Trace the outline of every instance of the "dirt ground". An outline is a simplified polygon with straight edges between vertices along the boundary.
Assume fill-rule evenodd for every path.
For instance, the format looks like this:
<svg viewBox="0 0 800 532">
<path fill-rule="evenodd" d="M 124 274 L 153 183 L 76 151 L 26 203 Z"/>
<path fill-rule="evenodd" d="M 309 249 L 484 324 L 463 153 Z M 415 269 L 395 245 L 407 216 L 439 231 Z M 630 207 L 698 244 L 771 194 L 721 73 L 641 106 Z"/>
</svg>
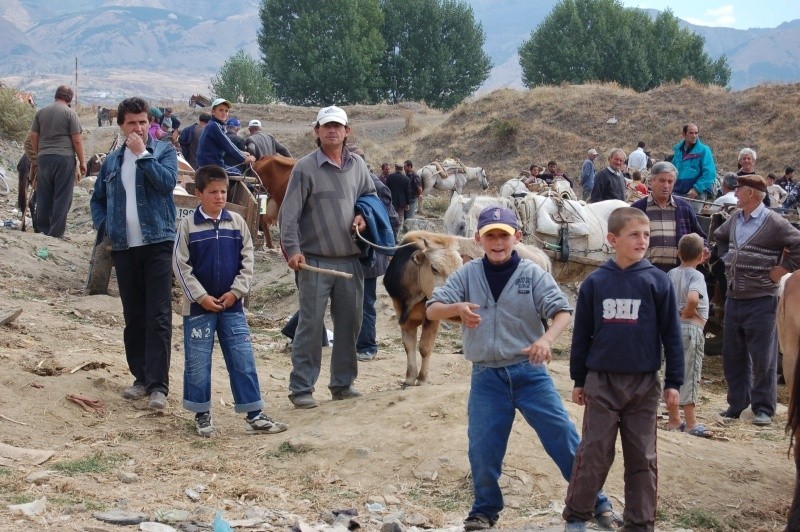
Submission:
<svg viewBox="0 0 800 532">
<path fill-rule="evenodd" d="M 95 513 L 116 510 L 146 513 L 150 519 L 182 521 L 176 528 L 209 527 L 217 510 L 232 524 L 252 530 L 330 530 L 334 511 L 356 510 L 355 520 L 366 530 L 379 530 L 383 521 L 395 517 L 408 527 L 457 530 L 472 504 L 466 438 L 466 408 L 470 367 L 460 354 L 460 329 L 448 325 L 439 335 L 428 385 L 404 389 L 405 358 L 391 303 L 379 282 L 378 317 L 379 354 L 375 361 L 360 364 L 356 385 L 364 398 L 333 403 L 326 387 L 330 349 L 326 348 L 316 397 L 321 405 L 313 410 L 295 410 L 286 397 L 291 363 L 280 328 L 297 307 L 293 276 L 278 253 L 259 249 L 249 316 L 261 384 L 269 415 L 290 425 L 287 433 L 247 437 L 242 417 L 234 413 L 225 369 L 217 350 L 213 372 L 213 415 L 218 434 L 207 440 L 195 435 L 192 414 L 181 408 L 183 358 L 181 317 L 174 314 L 170 404 L 164 412 L 149 412 L 144 401 L 125 402 L 119 392 L 131 383 L 124 359 L 122 310 L 113 276 L 109 295 L 83 295 L 94 237 L 88 210 L 88 191 L 77 187 L 65 241 L 0 227 L 0 318 L 20 307 L 23 314 L 0 329 L 0 443 L 20 448 L 53 451 L 45 463 L 0 465 L 0 530 L 116 530 L 116 526 L 96 520 Z M 720 359 L 707 358 L 697 413 L 719 437 L 710 440 L 659 430 L 659 530 L 782 530 L 793 488 L 794 467 L 787 455 L 786 409 L 781 405 L 772 427 L 758 428 L 745 419 L 725 427 L 714 414 L 726 406 Z M 559 527 L 566 484 L 524 420 L 516 418 L 501 479 L 507 504 L 498 525 L 506 529 L 542 530 Z M 382 117 L 367 108 L 360 135 L 388 155 L 414 140 L 403 132 L 409 120 L 404 112 Z M 580 427 L 582 410 L 569 401 L 568 355 L 570 331 L 561 336 L 550 369 L 573 420 Z M 301 154 L 309 141 L 306 126 L 314 113 L 306 110 L 303 116 L 285 117 L 286 131 L 295 130 L 291 146 Z M 605 488 L 619 510 L 625 506 L 620 451 Z M 101 401 L 104 415 L 86 412 L 66 397 L 76 393 Z M 46 499 L 44 510 L 32 517 L 25 517 L 7 506 Z M 88 145 L 101 147 L 114 132 L 115 127 L 89 128 Z M 18 144 L 1 142 L 0 154 L 7 168 L 22 154 Z M 10 196 L 0 197 L 0 220 L 14 219 L 15 186 Z M 447 115 L 412 111 L 424 128 L 436 127 Z"/>
</svg>

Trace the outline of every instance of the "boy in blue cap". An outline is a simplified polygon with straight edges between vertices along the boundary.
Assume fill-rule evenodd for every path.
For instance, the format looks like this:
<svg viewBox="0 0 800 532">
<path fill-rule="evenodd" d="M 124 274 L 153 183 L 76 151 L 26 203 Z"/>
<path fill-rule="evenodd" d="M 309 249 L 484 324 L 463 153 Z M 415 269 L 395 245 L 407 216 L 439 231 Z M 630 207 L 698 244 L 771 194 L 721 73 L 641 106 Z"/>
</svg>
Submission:
<svg viewBox="0 0 800 532">
<path fill-rule="evenodd" d="M 565 409 L 546 366 L 552 359 L 551 346 L 571 320 L 572 308 L 551 275 L 531 261 L 521 258 L 513 248 L 522 236 L 515 213 L 508 208 L 491 206 L 480 212 L 475 239 L 485 251 L 485 257 L 471 261 L 451 275 L 444 286 L 435 289 L 428 303 L 427 318 L 436 320 L 461 318 L 464 354 L 473 364 L 468 410 L 468 451 L 472 474 L 475 500 L 464 525 L 465 530 L 483 530 L 494 526 L 504 505 L 498 480 L 516 410 L 520 411 L 539 437 L 545 450 L 559 468 L 564 478 L 569 481 L 580 436 Z M 595 514 L 600 522 L 614 518 L 609 499 L 600 491 L 597 495 Z M 553 320 L 550 328 L 545 332 L 541 317 Z"/>
</svg>

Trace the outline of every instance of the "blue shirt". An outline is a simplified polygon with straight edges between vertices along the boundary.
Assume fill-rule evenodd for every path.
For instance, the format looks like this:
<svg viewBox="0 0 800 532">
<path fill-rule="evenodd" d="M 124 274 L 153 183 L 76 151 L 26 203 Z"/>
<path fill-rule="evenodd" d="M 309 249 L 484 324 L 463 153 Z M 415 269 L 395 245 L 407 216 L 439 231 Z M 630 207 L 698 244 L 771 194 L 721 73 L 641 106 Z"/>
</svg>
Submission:
<svg viewBox="0 0 800 532">
<path fill-rule="evenodd" d="M 747 219 L 745 220 L 744 211 L 740 211 L 737 215 L 735 223 L 735 229 L 736 247 L 741 248 L 755 233 L 764 223 L 766 218 L 764 215 L 766 208 L 762 203 L 755 209 Z"/>
</svg>

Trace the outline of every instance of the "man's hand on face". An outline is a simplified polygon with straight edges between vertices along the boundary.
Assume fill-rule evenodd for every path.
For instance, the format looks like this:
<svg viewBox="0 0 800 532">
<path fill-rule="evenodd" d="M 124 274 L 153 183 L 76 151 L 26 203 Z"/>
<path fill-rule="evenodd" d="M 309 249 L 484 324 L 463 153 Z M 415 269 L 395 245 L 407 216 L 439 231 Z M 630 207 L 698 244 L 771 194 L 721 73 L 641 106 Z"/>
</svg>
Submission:
<svg viewBox="0 0 800 532">
<path fill-rule="evenodd" d="M 126 139 L 126 145 L 134 154 L 138 155 L 145 151 L 145 143 L 141 136 L 134 132 L 131 132 Z"/>
</svg>

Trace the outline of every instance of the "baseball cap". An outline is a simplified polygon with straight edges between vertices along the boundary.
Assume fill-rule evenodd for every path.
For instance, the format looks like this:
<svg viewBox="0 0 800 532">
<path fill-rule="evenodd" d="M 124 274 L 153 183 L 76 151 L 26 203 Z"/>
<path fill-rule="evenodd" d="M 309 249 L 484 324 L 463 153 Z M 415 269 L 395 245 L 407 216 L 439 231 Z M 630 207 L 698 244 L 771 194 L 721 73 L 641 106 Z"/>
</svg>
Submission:
<svg viewBox="0 0 800 532">
<path fill-rule="evenodd" d="M 223 98 L 218 98 L 212 101 L 212 109 L 223 103 L 228 105 L 229 107 L 233 107 L 232 106 L 231 102 Z"/>
<path fill-rule="evenodd" d="M 518 223 L 516 215 L 513 211 L 505 207 L 491 206 L 486 208 L 479 214 L 477 227 L 478 231 L 481 236 L 493 229 L 500 229 L 512 235 L 516 233 L 518 229 Z"/>
<path fill-rule="evenodd" d="M 336 106 L 330 106 L 320 110 L 317 115 L 316 122 L 319 125 L 323 125 L 330 122 L 336 122 L 346 126 L 348 122 L 347 115 L 344 110 Z"/>
<path fill-rule="evenodd" d="M 261 127 L 261 123 L 259 120 L 255 119 L 249 121 L 248 127 Z"/>
<path fill-rule="evenodd" d="M 598 154 L 597 150 L 593 149 L 589 149 L 588 152 L 589 155 L 598 155 Z"/>
<path fill-rule="evenodd" d="M 395 162 L 394 165 L 395 169 L 400 169 L 404 168 L 404 164 L 401 162 Z"/>
<path fill-rule="evenodd" d="M 738 186 L 746 186 L 762 192 L 767 192 L 767 187 L 765 179 L 759 175 L 745 175 L 738 177 Z"/>
<path fill-rule="evenodd" d="M 226 122 L 225 126 L 236 127 L 240 127 L 240 125 L 241 125 L 239 120 L 235 118 L 229 118 Z"/>
</svg>

